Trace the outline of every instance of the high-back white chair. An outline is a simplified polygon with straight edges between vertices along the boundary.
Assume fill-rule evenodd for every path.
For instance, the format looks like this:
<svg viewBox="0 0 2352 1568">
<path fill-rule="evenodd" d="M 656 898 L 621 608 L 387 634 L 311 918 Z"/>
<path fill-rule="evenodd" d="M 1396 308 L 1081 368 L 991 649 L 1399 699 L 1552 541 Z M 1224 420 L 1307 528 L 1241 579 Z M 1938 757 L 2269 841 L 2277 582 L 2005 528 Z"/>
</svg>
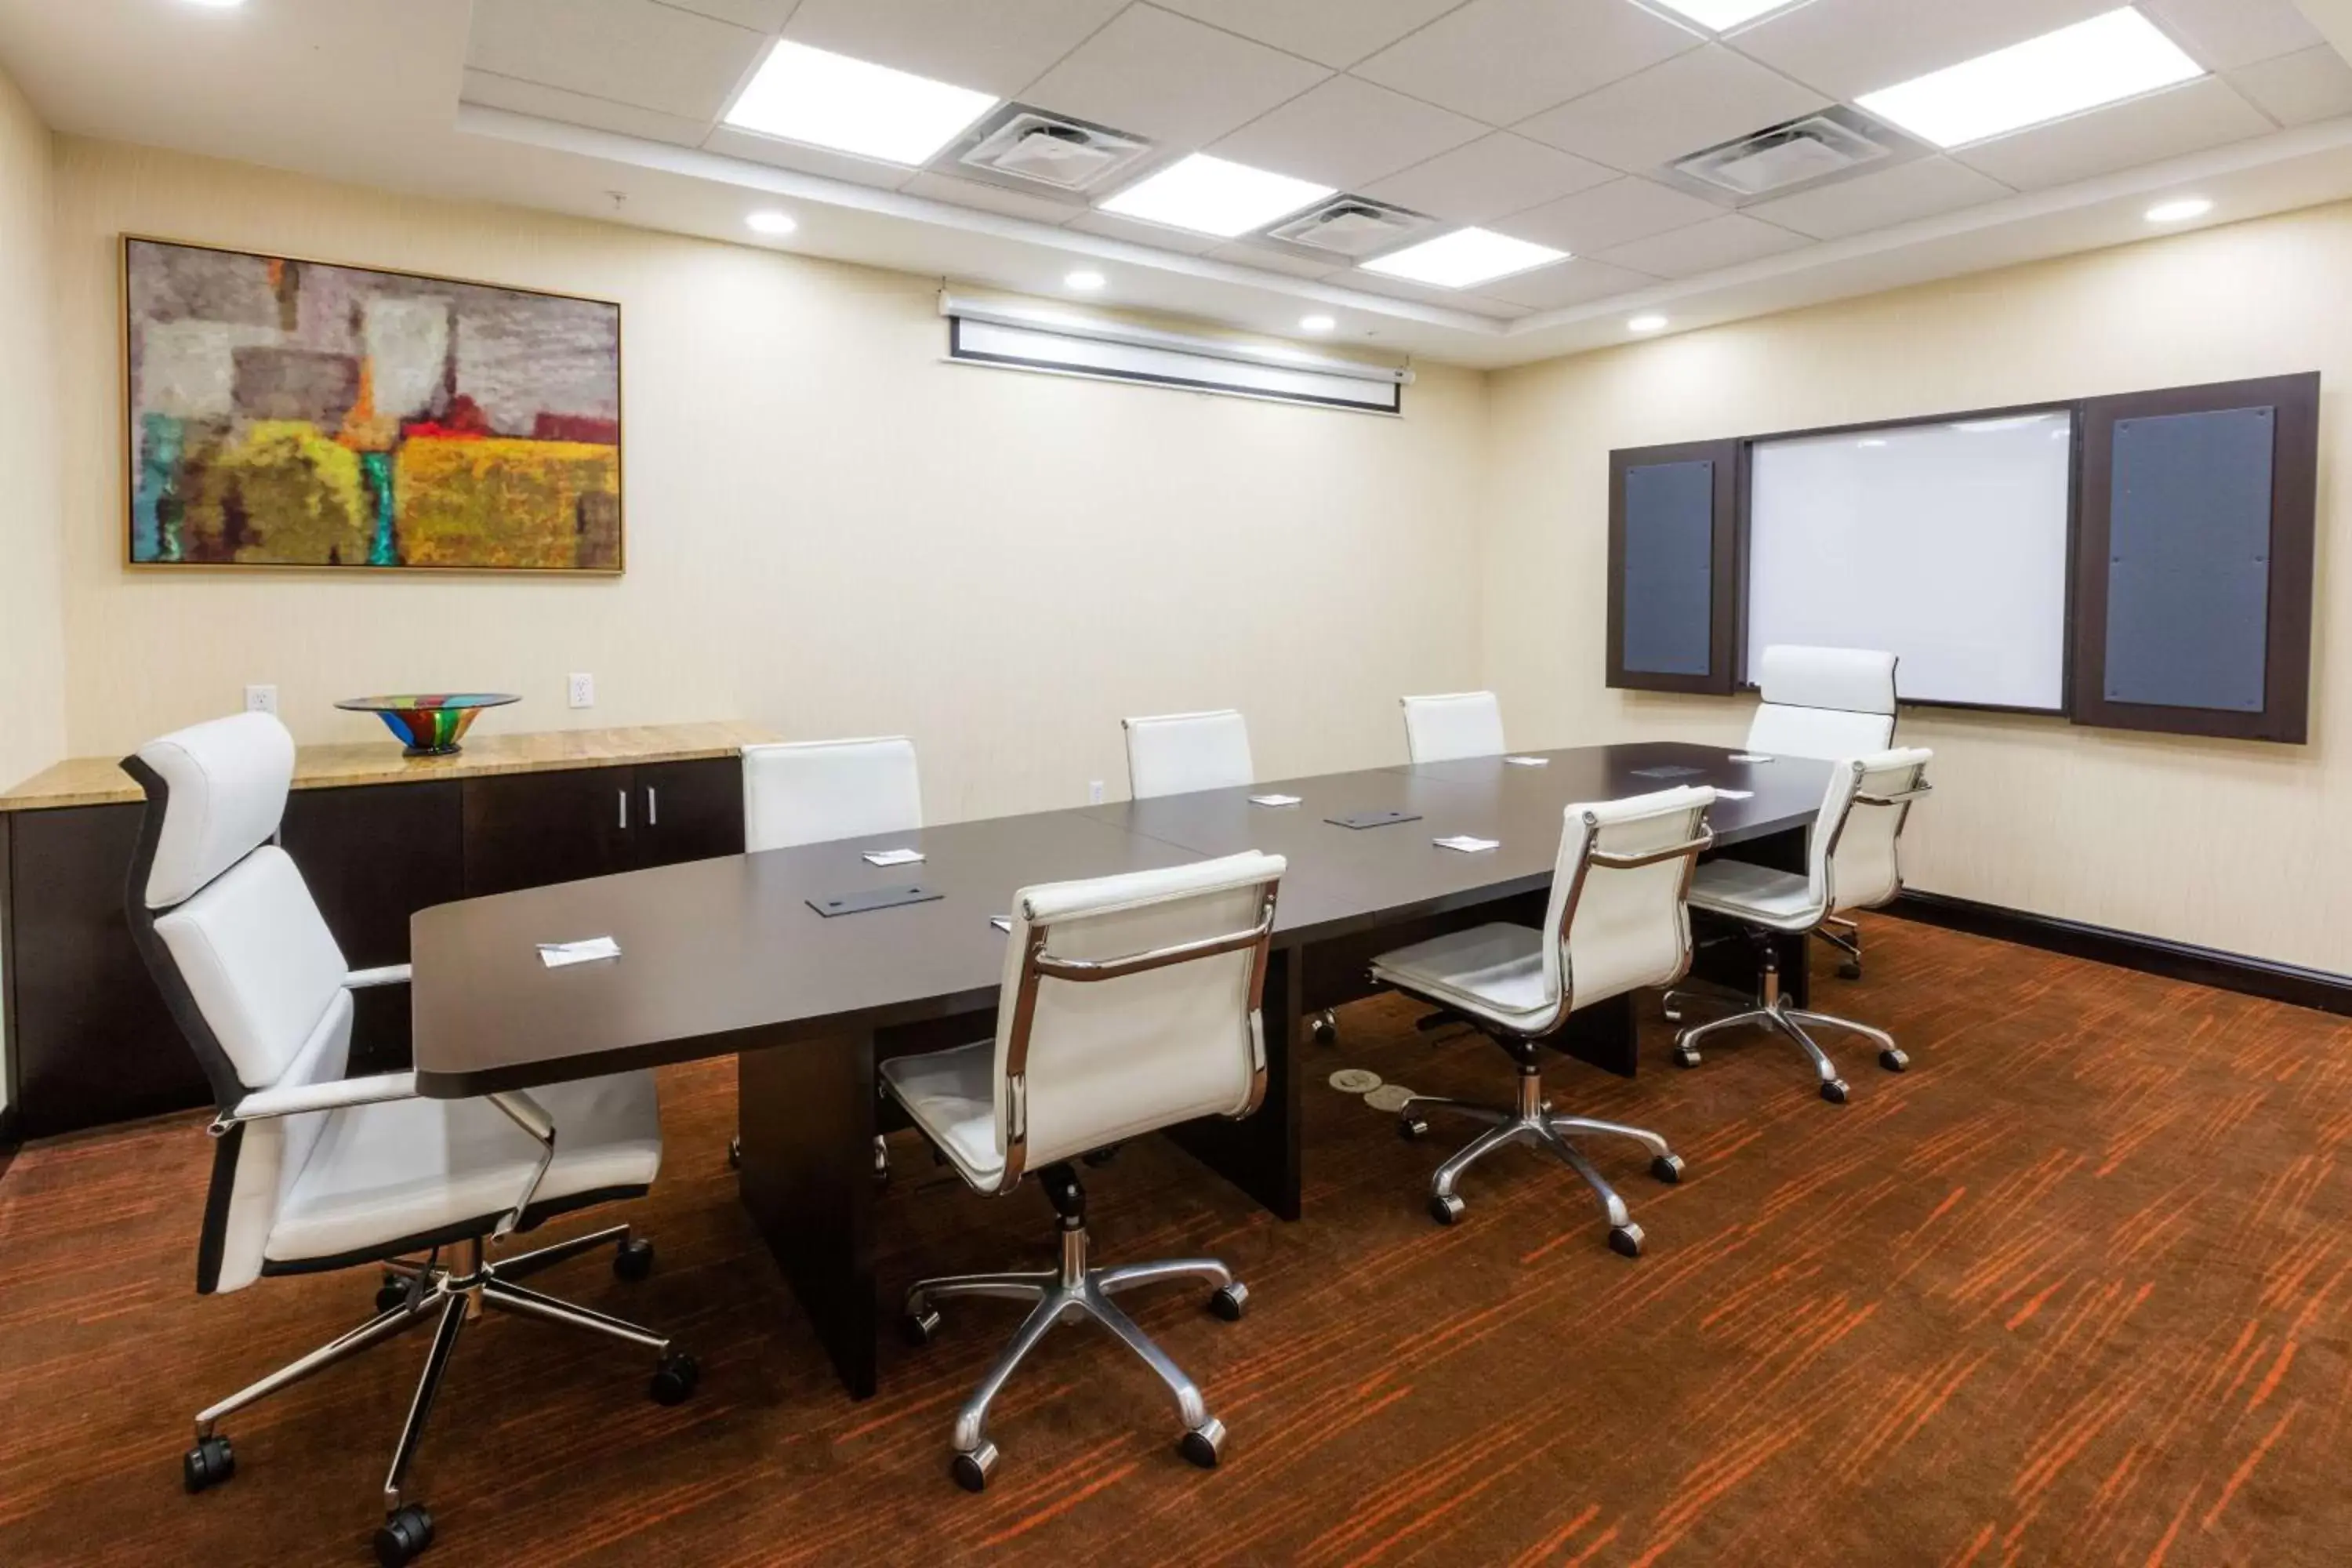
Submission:
<svg viewBox="0 0 2352 1568">
<path fill-rule="evenodd" d="M 1519 1063 L 1518 1100 L 1509 1110 L 1417 1095 L 1400 1110 L 1400 1126 L 1408 1139 L 1425 1135 L 1430 1110 L 1461 1113 L 1489 1124 L 1486 1131 L 1441 1165 L 1433 1182 L 1428 1208 L 1438 1222 L 1452 1225 L 1465 1210 L 1456 1184 L 1468 1167 L 1496 1150 L 1520 1142 L 1551 1150 L 1574 1168 L 1601 1200 L 1613 1250 L 1639 1257 L 1644 1237 L 1620 1197 L 1570 1136 L 1588 1132 L 1633 1139 L 1651 1152 L 1653 1174 L 1663 1182 L 1678 1182 L 1683 1163 L 1657 1133 L 1620 1124 L 1550 1112 L 1541 1094 L 1539 1042 L 1560 1030 L 1571 1013 L 1642 987 L 1667 985 L 1686 973 L 1692 953 L 1685 897 L 1696 860 L 1713 842 L 1704 819 L 1715 797 L 1710 787 L 1681 787 L 1622 800 L 1568 805 L 1543 928 L 1494 923 L 1441 936 L 1373 959 L 1373 978 L 1445 1010 L 1500 1044 Z"/>
<path fill-rule="evenodd" d="M 916 751 L 909 738 L 894 736 L 832 741 L 747 745 L 742 750 L 746 851 L 752 852 L 919 828 L 923 820 Z"/>
<path fill-rule="evenodd" d="M 1699 1064 L 1698 1043 L 1706 1036 L 1752 1023 L 1779 1030 L 1800 1045 L 1816 1067 L 1822 1099 L 1844 1103 L 1849 1089 L 1828 1056 L 1807 1033 L 1808 1026 L 1841 1028 L 1864 1037 L 1879 1046 L 1881 1066 L 1889 1071 L 1905 1071 L 1909 1058 L 1885 1032 L 1852 1020 L 1791 1006 L 1780 987 L 1779 957 L 1770 935 L 1803 935 L 1840 911 L 1882 906 L 1902 890 L 1898 844 L 1913 804 L 1931 792 L 1925 773 L 1933 753 L 1926 749 L 1897 749 L 1837 762 L 1809 837 L 1808 868 L 1803 876 L 1731 859 L 1716 859 L 1699 868 L 1689 897 L 1694 907 L 1738 921 L 1759 935 L 1760 991 L 1754 1008 L 1685 1029 L 1677 1037 L 1676 1059 L 1685 1068 Z M 1669 997 L 1669 1016 L 1678 1018 L 1684 996 Z"/>
<path fill-rule="evenodd" d="M 1097 1269 L 1089 1266 L 1084 1194 L 1072 1159 L 1160 1128 L 1206 1116 L 1246 1117 L 1261 1103 L 1267 1070 L 1259 1010 L 1283 858 L 1250 852 L 1181 867 L 1024 889 L 1014 897 L 994 1038 L 965 1047 L 883 1062 L 881 1082 L 974 1191 L 1003 1195 L 1034 1172 L 1059 1215 L 1061 1266 L 1055 1271 L 923 1279 L 907 1293 L 907 1327 L 918 1342 L 927 1342 L 940 1323 L 935 1302 L 958 1296 L 997 1296 L 1036 1303 L 1021 1329 L 955 1419 L 953 1474 L 969 1490 L 982 1489 L 999 1458 L 984 1429 L 989 1405 L 1015 1368 L 1056 1321 L 1093 1317 L 1150 1365 L 1173 1394 L 1184 1426 L 1180 1451 L 1203 1468 L 1215 1465 L 1224 1431 L 1191 1382 L 1109 1298 L 1130 1288 L 1188 1277 L 1211 1283 L 1210 1308 L 1229 1321 L 1241 1317 L 1248 1293 L 1221 1261 L 1195 1258 Z"/>
<path fill-rule="evenodd" d="M 1248 785 L 1255 781 L 1245 721 L 1238 710 L 1124 719 L 1131 797 L 1139 800 L 1176 794 Z"/>
<path fill-rule="evenodd" d="M 1503 754 L 1506 747 L 1498 699 L 1490 691 L 1476 691 L 1442 695 L 1409 696 L 1401 699 L 1411 762 L 1415 764 Z"/>
<path fill-rule="evenodd" d="M 290 858 L 274 843 L 295 766 L 292 740 L 273 716 L 250 712 L 184 730 L 148 743 L 123 763 L 148 798 L 125 899 L 131 934 L 215 1091 L 214 1166 L 198 1251 L 199 1292 L 240 1290 L 261 1278 L 360 1267 L 388 1270 L 373 1320 L 200 1413 L 182 1478 L 192 1493 L 229 1479 L 236 1455 L 216 1424 L 231 1414 L 406 1330 L 434 1324 L 435 1340 L 388 1474 L 376 1550 L 384 1563 L 404 1563 L 433 1539 L 431 1513 L 402 1493 L 428 1409 L 460 1328 L 487 1306 L 618 1338 L 656 1356 L 654 1395 L 668 1404 L 685 1398 L 698 1380 L 694 1361 L 652 1332 L 521 1288 L 520 1278 L 599 1247 L 615 1246 L 615 1271 L 634 1279 L 651 1270 L 652 1246 L 619 1226 L 522 1255 L 487 1260 L 483 1243 L 587 1205 L 645 1194 L 659 1168 L 662 1146 L 656 1083 L 646 1071 L 478 1100 L 421 1099 L 412 1072 L 345 1079 L 355 988 L 408 982 L 407 965 L 352 973 Z"/>
</svg>

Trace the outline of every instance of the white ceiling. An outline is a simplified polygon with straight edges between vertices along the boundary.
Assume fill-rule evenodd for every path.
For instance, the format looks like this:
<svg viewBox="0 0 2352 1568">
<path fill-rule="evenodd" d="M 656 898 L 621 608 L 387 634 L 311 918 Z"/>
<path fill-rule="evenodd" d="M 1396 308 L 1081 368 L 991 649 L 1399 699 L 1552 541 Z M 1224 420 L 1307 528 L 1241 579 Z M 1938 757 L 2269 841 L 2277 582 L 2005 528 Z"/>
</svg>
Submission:
<svg viewBox="0 0 2352 1568">
<path fill-rule="evenodd" d="M 2141 9 L 2213 73 L 2181 88 L 1939 156 L 1920 152 L 1860 177 L 1740 207 L 1669 183 L 1670 160 L 2112 8 L 2119 0 L 1801 0 L 1719 40 L 1637 0 L 279 0 L 220 11 L 173 0 L 0 0 L 0 60 L 59 130 L 237 158 L 398 189 L 514 203 L 752 243 L 740 220 L 755 205 L 787 205 L 802 227 L 778 247 L 1045 294 L 1078 262 L 1108 274 L 1109 300 L 1283 332 L 1307 309 L 1339 316 L 1342 334 L 1474 365 L 1515 363 L 1622 340 L 1626 314 L 1657 309 L 1683 327 L 2144 236 L 2148 199 L 2193 190 L 2216 200 L 2213 222 L 2352 195 L 2352 68 L 2312 21 L 2332 0 L 2138 0 Z M 1463 292 L 1404 283 L 1248 238 L 1226 243 L 1108 216 L 1060 198 L 807 148 L 726 128 L 719 118 L 777 35 L 1146 135 L 1166 158 L 1195 148 L 1576 252 L 1576 260 Z"/>
</svg>

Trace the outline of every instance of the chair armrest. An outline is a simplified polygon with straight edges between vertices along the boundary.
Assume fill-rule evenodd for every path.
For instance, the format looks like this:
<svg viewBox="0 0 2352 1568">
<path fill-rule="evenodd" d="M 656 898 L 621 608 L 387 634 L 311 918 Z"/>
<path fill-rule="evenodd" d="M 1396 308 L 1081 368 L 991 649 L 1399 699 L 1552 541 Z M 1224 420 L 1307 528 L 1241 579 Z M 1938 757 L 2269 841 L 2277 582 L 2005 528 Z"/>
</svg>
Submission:
<svg viewBox="0 0 2352 1568">
<path fill-rule="evenodd" d="M 386 985 L 409 984 L 412 979 L 412 964 L 401 964 L 353 971 L 346 974 L 342 983 L 344 989 L 358 989 Z"/>
<path fill-rule="evenodd" d="M 413 1071 L 257 1090 L 248 1095 L 221 1120 L 227 1122 L 268 1119 L 313 1111 L 417 1098 L 416 1080 Z"/>
</svg>

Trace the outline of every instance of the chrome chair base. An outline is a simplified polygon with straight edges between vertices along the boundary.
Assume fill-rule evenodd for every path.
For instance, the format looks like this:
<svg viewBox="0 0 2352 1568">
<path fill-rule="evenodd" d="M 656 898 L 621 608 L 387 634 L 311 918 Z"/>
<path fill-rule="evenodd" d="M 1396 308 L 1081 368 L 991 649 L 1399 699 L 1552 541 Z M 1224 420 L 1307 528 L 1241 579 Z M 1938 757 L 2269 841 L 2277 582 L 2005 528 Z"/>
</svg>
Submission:
<svg viewBox="0 0 2352 1568">
<path fill-rule="evenodd" d="M 1888 1072 L 1906 1071 L 1910 1060 L 1888 1033 L 1853 1020 L 1791 1006 L 1777 986 L 1777 974 L 1767 971 L 1766 995 L 1740 1010 L 1679 1031 L 1675 1039 L 1675 1060 L 1685 1068 L 1698 1067 L 1703 1058 L 1696 1046 L 1706 1037 L 1749 1025 L 1775 1030 L 1795 1042 L 1813 1063 L 1819 1078 L 1819 1093 L 1825 1101 L 1846 1103 L 1850 1089 L 1831 1058 L 1807 1032 L 1809 1028 L 1840 1029 L 1864 1037 L 1878 1047 L 1880 1066 Z M 1714 999 L 1697 991 L 1672 991 L 1665 996 L 1665 1016 L 1678 1023 L 1690 1002 Z"/>
<path fill-rule="evenodd" d="M 1171 1259 L 1097 1269 L 1088 1265 L 1088 1238 L 1081 1209 L 1075 1222 L 1064 1207 L 1061 1265 L 1057 1270 L 941 1277 L 920 1281 L 908 1289 L 903 1327 L 910 1343 L 929 1344 L 940 1325 L 936 1302 L 955 1298 L 982 1297 L 1033 1302 L 1033 1310 L 955 1417 L 950 1474 L 967 1491 L 982 1491 L 999 1462 L 999 1449 L 984 1432 L 989 1407 L 1021 1363 L 1057 1323 L 1094 1320 L 1150 1367 L 1172 1395 L 1183 1429 L 1177 1446 L 1183 1458 L 1202 1468 L 1215 1468 L 1226 1436 L 1223 1424 L 1210 1415 L 1197 1385 L 1111 1299 L 1129 1289 L 1177 1279 L 1203 1279 L 1213 1287 L 1206 1305 L 1221 1319 L 1238 1321 L 1246 1309 L 1248 1292 L 1223 1264 L 1213 1258 Z"/>
<path fill-rule="evenodd" d="M 1829 916 L 1811 932 L 1844 955 L 1838 963 L 1837 973 L 1841 979 L 1859 980 L 1863 973 L 1863 951 L 1860 929 L 1855 921 L 1837 916 Z"/>
<path fill-rule="evenodd" d="M 1429 1131 L 1423 1111 L 1435 1110 L 1465 1116 L 1486 1124 L 1488 1130 L 1440 1165 L 1433 1181 L 1428 1208 L 1433 1219 L 1448 1226 L 1458 1220 L 1465 1206 L 1456 1189 L 1463 1173 L 1486 1155 L 1511 1144 L 1524 1143 L 1552 1152 L 1593 1190 L 1610 1226 L 1609 1245 L 1626 1258 L 1640 1257 L 1645 1236 L 1618 1193 L 1584 1154 L 1570 1135 L 1589 1134 L 1629 1138 L 1652 1152 L 1651 1173 L 1662 1183 L 1678 1184 L 1685 1166 L 1661 1136 L 1647 1130 L 1589 1118 L 1554 1114 L 1542 1095 L 1538 1068 L 1522 1065 L 1517 1108 L 1507 1110 L 1442 1097 L 1414 1096 L 1400 1110 L 1399 1132 L 1409 1141 L 1416 1141 Z"/>
<path fill-rule="evenodd" d="M 235 1468 L 233 1448 L 216 1428 L 222 1420 L 361 1352 L 429 1322 L 435 1326 L 432 1343 L 395 1447 L 382 1494 L 387 1522 L 375 1542 L 379 1559 L 388 1564 L 404 1563 L 432 1542 L 432 1519 L 420 1504 L 404 1499 L 404 1488 L 455 1344 L 463 1327 L 490 1309 L 592 1332 L 652 1352 L 656 1363 L 649 1392 L 657 1402 L 676 1405 L 689 1395 L 698 1381 L 698 1368 L 691 1355 L 673 1349 L 671 1341 L 638 1325 L 527 1289 L 520 1280 L 553 1265 L 608 1245 L 615 1247 L 614 1271 L 625 1279 L 643 1279 L 652 1267 L 651 1243 L 633 1240 L 630 1226 L 620 1225 L 496 1261 L 486 1258 L 482 1239 L 467 1240 L 463 1269 L 440 1265 L 438 1251 L 424 1259 L 387 1259 L 379 1314 L 357 1328 L 204 1410 L 194 1419 L 195 1444 L 184 1460 L 184 1480 L 192 1493 L 231 1478 Z"/>
</svg>

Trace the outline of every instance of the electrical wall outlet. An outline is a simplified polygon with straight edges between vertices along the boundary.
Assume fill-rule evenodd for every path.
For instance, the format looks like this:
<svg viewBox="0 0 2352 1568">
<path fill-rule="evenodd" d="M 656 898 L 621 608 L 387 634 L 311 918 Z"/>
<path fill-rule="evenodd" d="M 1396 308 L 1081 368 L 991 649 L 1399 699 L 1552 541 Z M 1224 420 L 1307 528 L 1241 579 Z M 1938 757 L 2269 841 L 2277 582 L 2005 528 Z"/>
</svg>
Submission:
<svg viewBox="0 0 2352 1568">
<path fill-rule="evenodd" d="M 276 715 L 279 712 L 278 689 L 275 684 L 248 684 L 244 689 L 244 709 L 247 711 Z"/>
<path fill-rule="evenodd" d="M 1089 804 L 1101 804 L 1105 801 L 1106 788 L 1105 782 L 1100 780 L 1089 781 L 1087 795 Z"/>
<path fill-rule="evenodd" d="M 592 673 L 575 672 L 568 677 L 568 702 L 572 709 L 586 709 L 593 706 L 595 700 L 594 679 Z"/>
</svg>

